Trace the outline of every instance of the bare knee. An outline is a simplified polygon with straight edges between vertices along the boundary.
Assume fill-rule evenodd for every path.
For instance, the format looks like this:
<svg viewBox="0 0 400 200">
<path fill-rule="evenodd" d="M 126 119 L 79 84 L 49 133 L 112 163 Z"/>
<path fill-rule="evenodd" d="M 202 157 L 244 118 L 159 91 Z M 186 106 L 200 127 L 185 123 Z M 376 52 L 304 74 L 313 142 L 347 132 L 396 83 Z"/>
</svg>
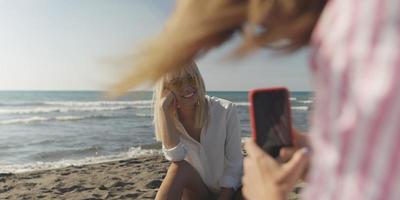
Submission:
<svg viewBox="0 0 400 200">
<path fill-rule="evenodd" d="M 197 172 L 192 165 L 188 163 L 189 162 L 182 160 L 184 161 L 172 162 L 168 170 L 167 175 L 168 176 L 185 185 L 189 184 L 191 182 L 190 180 L 194 178 L 192 177 L 197 177 L 199 176 Z"/>
<path fill-rule="evenodd" d="M 172 162 L 168 170 L 168 173 L 171 173 L 179 175 L 183 175 L 185 176 L 189 174 L 194 170 L 192 166 L 186 161 L 182 160 L 183 161 Z"/>
<path fill-rule="evenodd" d="M 181 199 L 184 191 L 187 190 L 193 191 L 197 194 L 199 193 L 204 195 L 208 194 L 208 190 L 202 181 L 199 175 L 195 169 L 192 165 L 185 161 L 180 161 L 178 162 L 172 162 L 163 181 L 157 194 L 156 199 Z M 200 198 L 203 199 L 208 199 L 206 198 Z M 186 193 L 190 194 L 191 193 L 185 192 Z"/>
</svg>

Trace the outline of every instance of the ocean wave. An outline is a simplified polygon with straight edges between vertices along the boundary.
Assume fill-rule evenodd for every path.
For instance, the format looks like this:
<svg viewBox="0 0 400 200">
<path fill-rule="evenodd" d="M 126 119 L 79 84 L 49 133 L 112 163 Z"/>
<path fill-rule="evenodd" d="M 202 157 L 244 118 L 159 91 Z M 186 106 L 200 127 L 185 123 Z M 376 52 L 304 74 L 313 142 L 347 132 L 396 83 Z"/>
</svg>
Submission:
<svg viewBox="0 0 400 200">
<path fill-rule="evenodd" d="M 20 124 L 25 124 L 38 123 L 52 121 L 74 121 L 86 119 L 95 118 L 104 118 L 102 119 L 109 118 L 113 118 L 113 116 L 107 115 L 91 115 L 87 116 L 66 116 L 48 117 L 35 116 L 27 118 L 21 118 L 5 120 L 0 121 L 0 125 Z"/>
<path fill-rule="evenodd" d="M 8 103 L 2 102 L 4 103 L 0 103 L 0 106 L 7 107 L 14 107 L 29 106 L 40 106 L 45 104 L 42 102 L 16 102 Z"/>
<path fill-rule="evenodd" d="M 0 150 L 10 149 L 19 147 L 22 145 L 14 144 L 0 144 Z M 3 151 L 2 153 L 4 153 Z"/>
<path fill-rule="evenodd" d="M 233 102 L 235 105 L 240 106 L 250 106 L 250 103 L 248 102 Z"/>
<path fill-rule="evenodd" d="M 57 140 L 51 139 L 44 139 L 46 140 L 36 141 L 34 141 L 27 144 L 29 145 L 45 145 L 52 144 L 58 142 Z"/>
<path fill-rule="evenodd" d="M 290 97 L 289 100 L 292 101 L 296 101 L 298 99 L 294 97 Z"/>
<path fill-rule="evenodd" d="M 135 116 L 146 118 L 153 118 L 153 114 L 140 113 L 136 113 Z"/>
<path fill-rule="evenodd" d="M 47 121 L 48 119 L 48 118 L 37 116 L 35 116 L 33 117 L 21 119 L 13 119 L 0 121 L 0 125 L 17 124 L 26 124 L 30 123 L 39 122 Z"/>
<path fill-rule="evenodd" d="M 134 106 L 134 108 L 141 109 L 146 109 L 153 108 L 153 106 L 152 105 L 149 105 L 145 106 Z"/>
<path fill-rule="evenodd" d="M 83 107 L 104 106 L 138 106 L 142 105 L 147 106 L 151 106 L 152 104 L 152 100 L 139 100 L 137 101 L 55 101 L 33 102 L 10 102 L 12 103 L 4 102 L 0 103 L 0 106 L 5 107 L 24 107 L 43 106 L 51 106 L 72 107 Z"/>
<path fill-rule="evenodd" d="M 247 137 L 243 136 L 241 139 L 241 144 L 243 145 L 248 141 L 252 139 L 252 137 Z"/>
<path fill-rule="evenodd" d="M 103 148 L 100 146 L 94 145 L 89 147 L 80 149 L 65 150 L 57 151 L 44 152 L 38 153 L 32 156 L 33 159 L 36 160 L 49 161 L 56 160 L 60 158 L 72 157 L 85 156 L 97 155 Z"/>
<path fill-rule="evenodd" d="M 305 111 L 309 110 L 309 107 L 307 106 L 294 106 L 296 107 L 291 107 L 292 110 L 298 110 Z"/>
<path fill-rule="evenodd" d="M 98 106 L 127 106 L 146 105 L 152 105 L 152 101 L 150 100 L 143 100 L 139 101 L 52 101 L 42 103 L 45 105 L 60 106 L 75 107 L 79 107 Z"/>
<path fill-rule="evenodd" d="M 47 113 L 58 112 L 62 113 L 71 112 L 89 112 L 106 111 L 110 111 L 123 110 L 132 109 L 132 107 L 128 106 L 113 106 L 111 107 L 72 107 L 68 108 L 64 107 L 42 107 L 28 108 L 8 109 L 0 109 L 0 114 L 30 114 Z"/>
<path fill-rule="evenodd" d="M 295 107 L 290 107 L 294 110 L 307 110 L 309 109 L 308 106 L 293 106 Z M 250 106 L 250 103 L 248 102 L 234 102 L 235 105 L 240 106 Z M 297 101 L 305 104 L 310 104 L 313 102 L 311 101 Z"/>
<path fill-rule="evenodd" d="M 143 149 L 140 147 L 131 147 L 128 151 L 120 153 L 114 155 L 100 156 L 93 156 L 80 159 L 66 159 L 58 161 L 48 162 L 35 162 L 23 164 L 16 164 L 0 163 L 0 173 L 18 173 L 34 171 L 41 170 L 54 169 L 66 167 L 71 166 L 79 166 L 88 164 L 92 164 L 113 161 L 125 159 L 134 158 L 142 156 L 161 155 L 162 153 L 160 149 Z"/>
<path fill-rule="evenodd" d="M 302 101 L 297 101 L 297 102 L 305 104 L 311 104 L 314 102 L 311 100 L 304 100 Z"/>
</svg>

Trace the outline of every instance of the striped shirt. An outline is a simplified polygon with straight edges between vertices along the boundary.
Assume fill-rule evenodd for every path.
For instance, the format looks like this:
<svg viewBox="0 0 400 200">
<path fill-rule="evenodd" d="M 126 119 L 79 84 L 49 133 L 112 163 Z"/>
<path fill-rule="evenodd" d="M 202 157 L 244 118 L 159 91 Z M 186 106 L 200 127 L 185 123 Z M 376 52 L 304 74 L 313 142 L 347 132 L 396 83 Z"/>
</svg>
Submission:
<svg viewBox="0 0 400 200">
<path fill-rule="evenodd" d="M 312 120 L 311 139 L 314 150 L 314 155 L 309 176 L 309 185 L 303 194 L 306 199 L 320 200 L 331 199 L 361 200 L 384 199 L 400 199 L 400 0 L 330 0 L 327 4 L 315 29 L 312 38 L 312 44 L 311 69 L 314 76 L 315 104 Z"/>
</svg>

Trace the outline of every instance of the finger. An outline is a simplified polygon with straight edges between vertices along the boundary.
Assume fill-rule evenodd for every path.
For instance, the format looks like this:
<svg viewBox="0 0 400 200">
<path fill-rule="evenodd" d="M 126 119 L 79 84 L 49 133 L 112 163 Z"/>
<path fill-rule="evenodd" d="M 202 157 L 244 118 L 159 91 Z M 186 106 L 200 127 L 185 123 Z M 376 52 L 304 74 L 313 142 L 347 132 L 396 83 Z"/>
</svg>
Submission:
<svg viewBox="0 0 400 200">
<path fill-rule="evenodd" d="M 176 100 L 176 95 L 173 91 L 170 90 L 169 94 L 168 92 L 168 97 L 172 102 L 172 100 Z"/>
<path fill-rule="evenodd" d="M 243 163 L 244 170 L 244 174 L 242 178 L 243 187 L 242 190 L 243 196 L 247 199 L 257 199 L 254 196 L 258 187 L 263 187 L 263 184 L 259 181 L 266 180 L 271 180 L 271 176 L 270 178 L 269 173 L 265 172 L 266 169 L 259 171 L 262 169 L 260 169 L 257 161 L 251 158 L 247 157 L 244 160 L 244 165 Z"/>
<path fill-rule="evenodd" d="M 168 88 L 166 88 L 163 90 L 162 97 L 168 98 L 169 96 L 174 94 L 172 90 Z"/>
<path fill-rule="evenodd" d="M 249 187 L 251 187 L 251 174 L 253 171 L 250 158 L 246 157 L 243 161 L 243 170 L 242 185 L 243 183 L 242 192 L 244 197 L 249 198 L 250 198 L 250 194 Z"/>
<path fill-rule="evenodd" d="M 309 139 L 307 135 L 303 133 L 302 133 L 296 129 L 294 128 L 292 129 L 293 139 L 293 143 L 295 146 L 302 147 L 306 147 L 310 148 L 309 141 Z"/>
<path fill-rule="evenodd" d="M 250 193 L 247 186 L 245 185 L 243 185 L 242 190 L 242 194 L 244 198 L 245 196 L 245 199 L 250 199 Z"/>
<path fill-rule="evenodd" d="M 280 149 L 279 160 L 280 161 L 283 163 L 287 162 L 288 161 L 292 158 L 294 154 L 299 148 L 295 147 L 285 147 Z"/>
<path fill-rule="evenodd" d="M 253 181 L 251 177 L 257 176 L 255 177 L 260 177 L 260 175 L 262 175 L 260 171 L 260 167 L 258 166 L 258 162 L 254 159 L 247 157 L 243 159 L 243 170 L 244 174 L 243 179 L 243 183 L 249 183 Z M 262 171 L 265 171 L 267 169 L 262 169 Z"/>
<path fill-rule="evenodd" d="M 301 150 L 296 151 L 293 157 L 290 161 L 283 165 L 280 177 L 281 177 L 283 182 L 284 182 L 290 187 L 292 187 L 301 176 L 304 172 L 307 167 L 309 162 L 310 162 L 310 154 L 309 149 L 305 148 L 299 149 Z"/>
<path fill-rule="evenodd" d="M 243 173 L 242 182 L 244 187 L 247 183 L 247 179 L 248 181 L 249 174 L 251 171 L 250 163 L 248 162 L 250 162 L 248 157 L 245 157 L 243 161 Z"/>
<path fill-rule="evenodd" d="M 176 108 L 176 99 L 172 91 L 168 90 L 165 94 L 163 98 L 162 103 L 161 105 L 164 111 L 174 111 Z"/>
<path fill-rule="evenodd" d="M 164 104 L 170 105 L 169 104 L 172 100 L 171 96 L 171 92 L 169 91 L 167 91 L 163 94 Z"/>
<path fill-rule="evenodd" d="M 249 140 L 245 143 L 245 147 L 246 151 L 247 152 L 249 157 L 256 158 L 262 158 L 265 154 L 265 152 L 256 144 L 254 140 Z"/>
<path fill-rule="evenodd" d="M 250 157 L 246 157 L 245 159 L 244 157 L 243 166 L 244 173 L 243 180 L 243 184 L 254 182 L 255 181 L 251 179 L 262 177 L 268 177 L 270 174 L 268 168 L 264 167 L 265 166 L 260 166 L 258 160 Z"/>
<path fill-rule="evenodd" d="M 273 175 L 274 171 L 278 169 L 278 165 L 274 159 L 260 148 L 252 139 L 245 144 L 245 148 L 248 154 L 248 156 L 249 158 L 254 160 L 258 163 L 258 167 L 262 169 L 265 168 L 269 169 Z"/>
</svg>

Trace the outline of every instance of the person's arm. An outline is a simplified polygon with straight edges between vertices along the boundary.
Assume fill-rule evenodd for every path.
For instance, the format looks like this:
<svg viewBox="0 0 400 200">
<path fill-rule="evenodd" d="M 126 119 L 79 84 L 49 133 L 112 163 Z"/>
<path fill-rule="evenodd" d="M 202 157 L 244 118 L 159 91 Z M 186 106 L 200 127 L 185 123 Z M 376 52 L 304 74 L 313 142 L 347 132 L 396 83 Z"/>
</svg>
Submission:
<svg viewBox="0 0 400 200">
<path fill-rule="evenodd" d="M 162 98 L 162 102 L 160 110 L 161 110 L 161 116 L 160 116 L 163 123 L 162 131 L 161 136 L 163 144 L 167 149 L 172 148 L 176 146 L 179 142 L 179 137 L 178 131 L 174 123 L 174 116 L 176 111 L 175 104 L 175 98 L 172 92 L 168 92 L 165 97 Z"/>
<path fill-rule="evenodd" d="M 174 119 L 176 112 L 175 98 L 173 92 L 168 92 L 162 100 L 161 113 L 161 119 L 163 122 L 161 137 L 163 145 L 163 149 L 164 155 L 167 160 L 174 161 L 178 161 L 183 160 L 186 154 L 186 150 L 184 148 L 183 144 L 180 143 L 180 134 L 175 124 Z"/>
<path fill-rule="evenodd" d="M 240 123 L 236 109 L 236 106 L 232 104 L 227 114 L 227 125 L 226 123 L 227 128 L 225 146 L 225 164 L 224 173 L 221 179 L 220 178 L 221 195 L 227 196 L 231 196 L 236 189 L 240 186 L 243 167 L 243 156 L 241 148 L 241 134 Z"/>
</svg>

